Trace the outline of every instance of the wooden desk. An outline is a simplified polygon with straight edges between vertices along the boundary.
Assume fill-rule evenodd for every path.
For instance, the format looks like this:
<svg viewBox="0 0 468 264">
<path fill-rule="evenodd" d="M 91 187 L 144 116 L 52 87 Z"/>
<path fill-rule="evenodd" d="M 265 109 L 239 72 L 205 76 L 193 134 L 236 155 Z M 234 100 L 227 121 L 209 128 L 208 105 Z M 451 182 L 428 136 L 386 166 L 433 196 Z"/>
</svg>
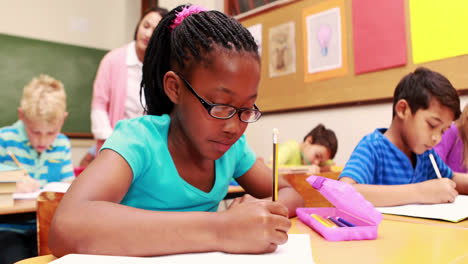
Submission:
<svg viewBox="0 0 468 264">
<path fill-rule="evenodd" d="M 468 245 L 468 230 L 448 227 L 418 224 L 399 221 L 387 220 L 383 220 L 379 228 L 379 234 L 377 240 L 330 242 L 326 240 L 296 218 L 292 219 L 292 226 L 289 232 L 291 234 L 310 234 L 312 253 L 314 262 L 319 264 L 344 263 L 374 264 L 383 263 L 449 263 L 453 264 L 468 263 L 468 251 L 466 245 Z M 32 258 L 17 262 L 17 264 L 35 264 L 48 263 L 56 258 L 51 255 L 48 255 L 40 257 Z"/>
<path fill-rule="evenodd" d="M 0 207 L 0 223 L 15 223 L 27 221 L 31 220 L 36 219 L 36 212 L 37 206 L 35 198 L 34 200 L 15 200 L 14 206 L 6 207 Z"/>
<path fill-rule="evenodd" d="M 50 262 L 56 259 L 57 258 L 52 255 L 47 255 L 43 256 L 40 256 L 26 259 L 16 262 L 18 264 L 45 264 Z"/>
<path fill-rule="evenodd" d="M 14 202 L 14 206 L 4 207 L 0 207 L 0 215 L 16 214 L 23 213 L 35 212 L 37 208 L 36 199 L 31 199 L 33 200 L 15 200 Z"/>
<path fill-rule="evenodd" d="M 310 234 L 312 253 L 315 263 L 358 263 L 362 264 L 371 263 L 468 263 L 468 251 L 466 245 L 468 245 L 468 230 L 437 226 L 426 225 L 397 221 L 387 220 L 383 220 L 379 228 L 379 234 L 376 240 L 329 242 L 300 221 L 295 220 L 289 233 L 293 234 L 304 233 Z"/>
</svg>

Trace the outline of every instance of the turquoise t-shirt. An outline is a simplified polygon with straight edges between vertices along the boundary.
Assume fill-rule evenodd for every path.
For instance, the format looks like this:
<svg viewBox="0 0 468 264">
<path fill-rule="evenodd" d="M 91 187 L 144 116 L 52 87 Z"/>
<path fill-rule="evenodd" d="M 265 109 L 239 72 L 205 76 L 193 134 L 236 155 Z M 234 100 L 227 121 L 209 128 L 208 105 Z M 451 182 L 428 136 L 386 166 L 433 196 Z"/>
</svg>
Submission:
<svg viewBox="0 0 468 264">
<path fill-rule="evenodd" d="M 216 211 L 219 203 L 225 196 L 228 190 L 229 183 L 233 177 L 236 178 L 246 173 L 253 165 L 256 159 L 255 155 L 247 143 L 244 135 L 220 158 L 215 161 L 215 183 L 211 191 L 207 193 L 196 188 L 180 177 L 168 149 L 167 139 L 170 120 L 169 115 L 156 116 L 148 115 L 142 117 L 124 120 L 118 122 L 112 135 L 106 141 L 102 149 L 111 149 L 118 153 L 127 161 L 133 172 L 133 181 L 121 204 L 143 209 L 159 211 Z"/>
</svg>

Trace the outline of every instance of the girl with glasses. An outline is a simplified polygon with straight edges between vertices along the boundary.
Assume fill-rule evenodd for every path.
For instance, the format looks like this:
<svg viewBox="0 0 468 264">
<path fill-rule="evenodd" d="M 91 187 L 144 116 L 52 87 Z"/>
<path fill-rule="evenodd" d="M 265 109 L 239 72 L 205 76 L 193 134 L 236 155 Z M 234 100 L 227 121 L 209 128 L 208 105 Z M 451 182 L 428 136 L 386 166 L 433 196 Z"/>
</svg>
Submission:
<svg viewBox="0 0 468 264">
<path fill-rule="evenodd" d="M 304 205 L 302 198 L 284 181 L 279 181 L 278 202 L 272 202 L 272 171 L 256 158 L 243 135 L 248 124 L 258 120 L 262 114 L 255 104 L 260 76 L 260 61 L 255 41 L 249 32 L 236 20 L 216 11 L 206 11 L 196 6 L 179 6 L 163 18 L 153 33 L 144 58 L 142 88 L 145 98 L 147 115 L 139 118 L 119 121 L 113 133 L 105 143 L 100 154 L 75 181 L 59 205 L 51 227 L 49 246 L 56 257 L 71 253 L 83 253 L 140 256 L 149 256 L 193 252 L 219 251 L 233 253 L 260 253 L 271 252 L 287 241 L 287 233 L 291 224 L 288 217 L 294 216 L 296 207 Z M 218 204 L 226 195 L 229 183 L 233 176 L 248 194 L 234 201 L 228 210 L 218 212 Z"/>
</svg>

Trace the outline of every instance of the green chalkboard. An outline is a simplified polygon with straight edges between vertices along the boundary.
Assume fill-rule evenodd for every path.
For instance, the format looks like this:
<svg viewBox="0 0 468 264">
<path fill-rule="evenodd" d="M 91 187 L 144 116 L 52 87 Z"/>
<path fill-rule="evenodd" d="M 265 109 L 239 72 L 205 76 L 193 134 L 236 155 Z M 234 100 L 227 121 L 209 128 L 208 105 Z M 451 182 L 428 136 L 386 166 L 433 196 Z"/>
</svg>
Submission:
<svg viewBox="0 0 468 264">
<path fill-rule="evenodd" d="M 90 108 L 93 84 L 97 69 L 102 58 L 106 54 L 106 50 L 89 48 L 15 36 L 0 34 L 0 127 L 13 124 L 18 119 L 17 110 L 21 97 L 23 88 L 32 78 L 43 74 L 47 74 L 61 81 L 64 85 L 67 95 L 67 109 L 69 114 L 62 131 L 70 135 L 90 135 Z"/>
</svg>

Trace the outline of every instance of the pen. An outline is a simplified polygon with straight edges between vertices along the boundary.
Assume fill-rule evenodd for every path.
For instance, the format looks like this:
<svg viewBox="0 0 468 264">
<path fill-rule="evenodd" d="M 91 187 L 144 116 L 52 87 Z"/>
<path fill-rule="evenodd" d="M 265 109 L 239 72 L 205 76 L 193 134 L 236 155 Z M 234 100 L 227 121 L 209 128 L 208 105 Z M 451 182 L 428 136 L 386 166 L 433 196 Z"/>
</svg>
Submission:
<svg viewBox="0 0 468 264">
<path fill-rule="evenodd" d="M 337 217 L 337 220 L 345 225 L 349 227 L 355 227 L 356 225 L 349 222 L 339 217 Z"/>
<path fill-rule="evenodd" d="M 273 131 L 273 188 L 272 201 L 277 201 L 278 183 L 278 136 L 279 132 L 277 128 L 274 128 Z"/>
<path fill-rule="evenodd" d="M 336 220 L 332 217 L 328 217 L 327 219 L 328 219 L 333 222 L 333 223 L 339 227 L 345 227 L 347 226 L 342 223 Z"/>
<path fill-rule="evenodd" d="M 439 179 L 443 178 L 442 177 L 439 170 L 434 157 L 432 153 L 431 154 L 430 152 L 429 157 L 433 166 L 435 172 L 438 178 Z"/>
<path fill-rule="evenodd" d="M 24 171 L 25 175 L 29 176 L 29 174 L 24 169 L 21 164 L 13 153 L 9 151 L 7 151 L 8 154 L 12 159 L 18 167 Z"/>
</svg>

